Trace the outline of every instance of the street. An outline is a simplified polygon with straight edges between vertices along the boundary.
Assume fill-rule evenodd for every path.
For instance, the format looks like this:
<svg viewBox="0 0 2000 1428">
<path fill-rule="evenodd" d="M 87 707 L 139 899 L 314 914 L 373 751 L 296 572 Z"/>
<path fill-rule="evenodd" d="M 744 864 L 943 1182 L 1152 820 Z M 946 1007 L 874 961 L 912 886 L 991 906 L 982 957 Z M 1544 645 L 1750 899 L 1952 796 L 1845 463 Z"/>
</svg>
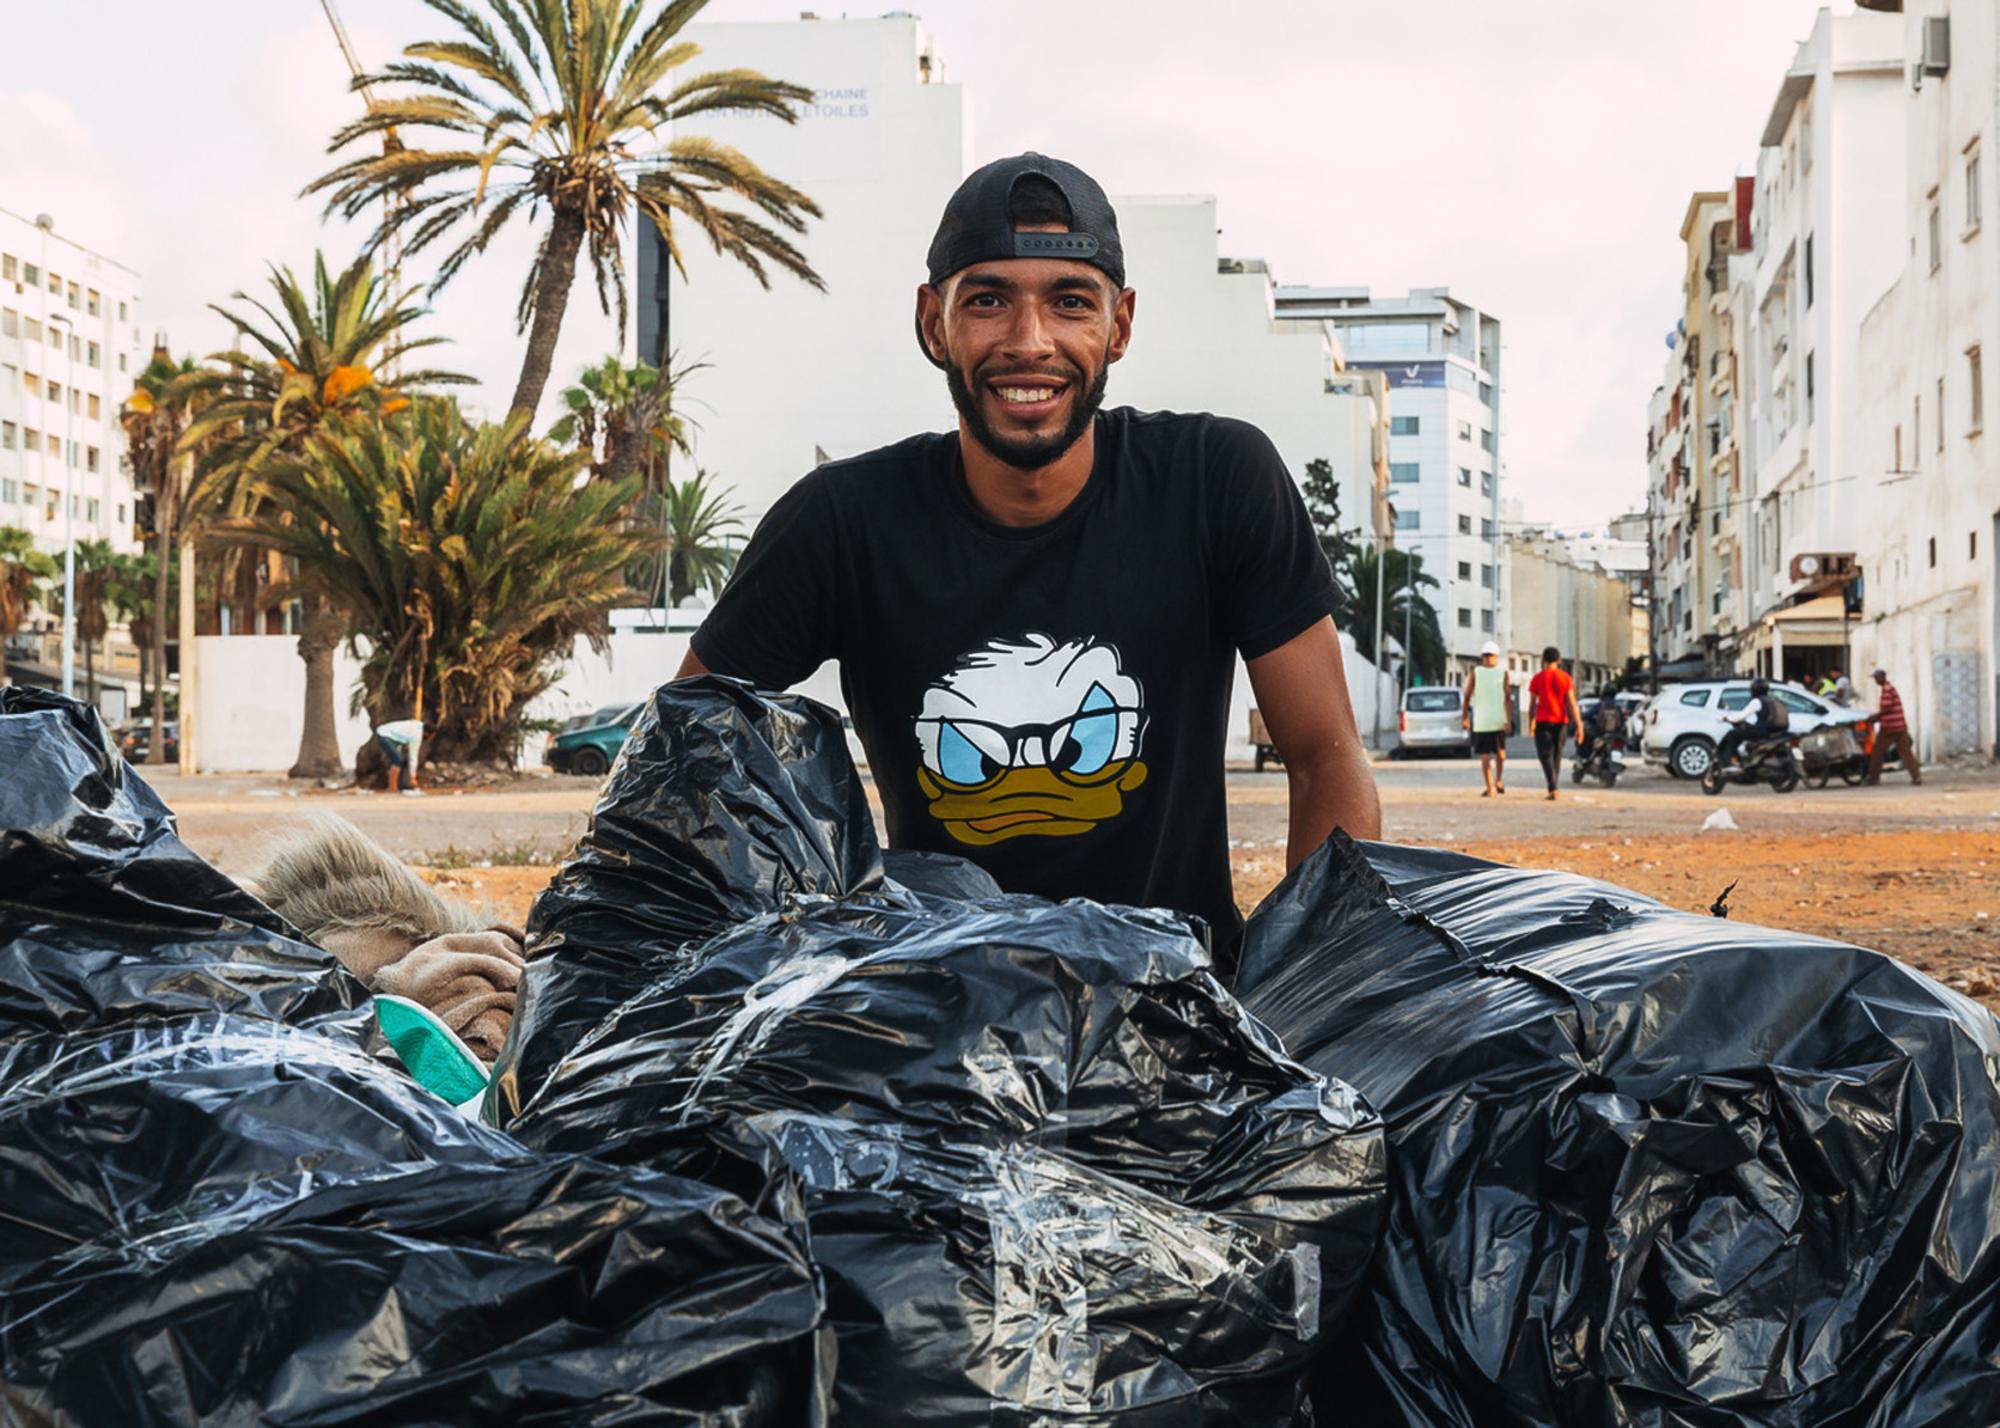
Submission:
<svg viewBox="0 0 2000 1428">
<path fill-rule="evenodd" d="M 1635 768 L 1611 790 L 1564 781 L 1557 803 L 1544 800 L 1532 751 L 1508 759 L 1508 793 L 1484 800 L 1476 762 L 1462 759 L 1375 762 L 1387 839 L 1451 847 L 1500 861 L 1595 876 L 1685 908 L 1706 909 L 1733 881 L 1732 916 L 1879 947 L 2000 1010 L 2000 817 L 2000 770 L 1966 765 L 1934 769 L 1920 789 L 1896 775 L 1875 789 L 1839 786 L 1780 795 L 1766 788 L 1734 789 L 1715 799 L 1650 767 Z M 495 917 L 516 921 L 584 825 L 600 781 L 570 776 L 531 776 L 499 789 L 435 793 L 423 799 L 299 788 L 279 776 L 180 777 L 163 773 L 152 782 L 176 811 L 189 844 L 234 875 L 253 872 L 269 831 L 316 812 L 339 813 L 444 886 L 489 906 Z M 1239 902 L 1247 911 L 1283 876 L 1287 792 L 1284 774 L 1234 770 L 1228 775 L 1232 850 Z M 1703 822 L 1720 808 L 1729 810 L 1736 831 L 1701 832 Z"/>
</svg>

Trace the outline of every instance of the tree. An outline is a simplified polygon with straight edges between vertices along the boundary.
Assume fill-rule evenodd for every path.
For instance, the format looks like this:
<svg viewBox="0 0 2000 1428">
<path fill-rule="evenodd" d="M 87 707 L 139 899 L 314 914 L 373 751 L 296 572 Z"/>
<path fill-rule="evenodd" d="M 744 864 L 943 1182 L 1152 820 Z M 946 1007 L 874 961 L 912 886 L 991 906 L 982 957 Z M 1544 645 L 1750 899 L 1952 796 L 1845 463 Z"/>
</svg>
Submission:
<svg viewBox="0 0 2000 1428">
<path fill-rule="evenodd" d="M 333 135 L 329 153 L 379 135 L 383 149 L 339 164 L 304 190 L 328 193 L 327 211 L 353 218 L 380 202 L 385 214 L 370 240 L 372 249 L 400 231 L 411 256 L 452 232 L 459 235 L 430 283 L 434 295 L 516 215 L 549 215 L 517 304 L 517 324 L 529 337 L 510 412 L 532 418 L 543 393 L 580 253 L 587 247 L 601 308 L 625 328 L 628 304 L 620 242 L 630 209 L 654 223 L 676 268 L 686 274 L 672 219 L 678 214 L 769 288 L 768 263 L 820 289 L 824 284 L 789 238 L 821 211 L 807 195 L 766 174 L 737 149 L 686 132 L 664 139 L 662 133 L 713 112 L 758 112 L 792 124 L 812 90 L 740 68 L 670 81 L 700 49 L 676 38 L 707 0 L 670 0 L 647 21 L 648 0 L 425 0 L 456 29 L 451 38 L 408 45 L 403 60 L 354 82 L 397 89 Z M 405 133 L 435 130 L 448 148 L 407 147 Z"/>
<path fill-rule="evenodd" d="M 136 488 L 151 495 L 151 532 L 155 550 L 153 617 L 149 630 L 154 681 L 151 704 L 152 727 L 158 731 L 164 724 L 165 645 L 170 571 L 179 565 L 170 559 L 187 490 L 187 459 L 178 452 L 193 396 L 174 387 L 176 380 L 197 370 L 192 358 L 173 359 L 165 348 L 157 346 L 120 411 Z M 149 740 L 147 763 L 158 765 L 165 762 L 165 738 L 155 737 Z M 195 631 L 178 631 L 185 650 Z"/>
<path fill-rule="evenodd" d="M 85 702 L 95 705 L 97 694 L 94 671 L 94 656 L 97 645 L 106 639 L 109 627 L 108 608 L 113 587 L 118 580 L 117 557 L 106 540 L 80 540 L 75 544 L 74 579 L 76 610 L 74 620 L 76 640 L 83 645 L 85 661 Z"/>
<path fill-rule="evenodd" d="M 683 379 L 707 364 L 691 363 L 666 372 L 645 362 L 627 368 L 616 354 L 580 374 L 578 383 L 560 393 L 566 414 L 550 428 L 550 438 L 560 443 L 574 443 L 591 453 L 592 473 L 601 479 L 619 480 L 638 475 L 645 489 L 656 490 L 665 485 L 667 449 L 689 454 L 685 421 L 672 413 L 673 394 Z"/>
<path fill-rule="evenodd" d="M 1390 546 L 1384 551 L 1360 549 L 1353 558 L 1354 598 L 1350 606 L 1353 622 L 1350 631 L 1361 654 L 1381 668 L 1374 646 L 1377 564 L 1381 563 L 1384 642 L 1391 640 L 1401 649 L 1406 627 L 1410 632 L 1409 667 L 1424 683 L 1442 680 L 1446 659 L 1445 642 L 1436 611 L 1421 592 L 1426 588 L 1438 588 L 1438 580 L 1424 571 L 1422 556 Z"/>
<path fill-rule="evenodd" d="M 204 508 L 232 516 L 245 516 L 261 491 L 255 477 L 280 454 L 295 452 L 327 423 L 363 410 L 396 410 L 415 391 L 472 380 L 460 374 L 431 369 L 401 371 L 409 354 L 444 341 L 441 337 L 410 337 L 405 330 L 426 311 L 391 291 L 365 255 L 332 277 L 322 254 L 316 252 L 310 290 L 288 268 L 272 267 L 269 280 L 276 309 L 239 291 L 232 297 L 255 311 L 247 316 L 216 304 L 213 309 L 235 324 L 250 350 L 233 349 L 211 355 L 212 365 L 179 378 L 176 394 L 205 404 L 183 433 L 182 449 L 202 449 L 192 474 Z M 325 778 L 340 770 L 332 654 L 346 632 L 335 612 L 306 586 L 298 646 L 307 674 L 299 753 L 289 775 L 295 778 Z"/>
<path fill-rule="evenodd" d="M 257 480 L 270 499 L 254 513 L 225 523 L 226 535 L 278 552 L 291 562 L 292 575 L 269 598 L 312 590 L 346 619 L 350 642 L 367 641 L 360 700 L 374 721 L 415 715 L 436 726 L 427 746 L 437 759 L 514 761 L 527 704 L 550 685 L 579 634 L 601 649 L 608 634 L 607 611 L 628 596 L 623 570 L 651 538 L 624 516 L 633 495 L 633 483 L 577 482 L 586 457 L 526 435 L 518 418 L 499 425 L 471 423 L 449 399 L 419 396 L 402 412 L 385 416 L 364 412 L 331 424 L 296 451 L 276 457 Z"/>
<path fill-rule="evenodd" d="M 1343 527 L 1340 506 L 1340 489 L 1330 462 L 1323 457 L 1307 462 L 1302 492 L 1308 515 L 1337 582 L 1351 589 L 1354 583 L 1354 563 L 1361 549 L 1360 527 Z"/>
<path fill-rule="evenodd" d="M 698 468 L 694 475 L 678 483 L 670 484 L 659 497 L 659 517 L 669 606 L 681 604 L 704 587 L 719 592 L 734 567 L 738 552 L 726 540 L 727 533 L 741 528 L 740 507 L 727 500 L 727 489 L 710 486 L 710 473 Z"/>
<path fill-rule="evenodd" d="M 54 560 L 35 546 L 31 535 L 25 530 L 10 526 L 0 526 L 0 640 L 13 635 L 24 629 L 30 608 L 42 597 L 41 585 L 57 576 L 57 566 Z M 6 682 L 4 662 L 0 662 L 0 685 Z"/>
</svg>

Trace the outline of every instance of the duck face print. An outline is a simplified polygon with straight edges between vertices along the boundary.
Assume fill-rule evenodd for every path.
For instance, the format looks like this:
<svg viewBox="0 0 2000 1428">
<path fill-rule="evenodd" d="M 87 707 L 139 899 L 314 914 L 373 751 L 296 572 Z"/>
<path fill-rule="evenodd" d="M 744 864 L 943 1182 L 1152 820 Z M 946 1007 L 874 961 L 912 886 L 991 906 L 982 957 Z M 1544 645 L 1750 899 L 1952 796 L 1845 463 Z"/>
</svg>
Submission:
<svg viewBox="0 0 2000 1428">
<path fill-rule="evenodd" d="M 985 845 L 1025 836 L 1072 836 L 1087 832 L 1124 811 L 1125 795 L 1141 787 L 1148 775 L 1140 753 L 1147 720 L 1140 684 L 1122 670 L 1116 648 L 1096 641 L 1059 641 L 1032 633 L 1015 641 L 993 641 L 961 659 L 952 671 L 926 689 L 915 727 L 921 754 L 917 781 L 932 814 L 960 844 Z"/>
</svg>

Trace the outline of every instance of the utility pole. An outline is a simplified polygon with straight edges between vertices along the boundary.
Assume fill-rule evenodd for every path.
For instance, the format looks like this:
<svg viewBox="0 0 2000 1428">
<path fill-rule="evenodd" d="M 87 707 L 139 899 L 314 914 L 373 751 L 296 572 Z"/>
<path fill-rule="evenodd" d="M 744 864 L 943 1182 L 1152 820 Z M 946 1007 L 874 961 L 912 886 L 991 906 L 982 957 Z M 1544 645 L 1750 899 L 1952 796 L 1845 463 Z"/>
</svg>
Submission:
<svg viewBox="0 0 2000 1428">
<path fill-rule="evenodd" d="M 1656 594 L 1656 574 L 1655 493 L 1649 471 L 1647 491 L 1647 565 L 1645 582 L 1647 609 L 1647 669 L 1649 694 L 1657 695 L 1659 687 L 1657 648 L 1657 628 L 1658 612 Z"/>
</svg>

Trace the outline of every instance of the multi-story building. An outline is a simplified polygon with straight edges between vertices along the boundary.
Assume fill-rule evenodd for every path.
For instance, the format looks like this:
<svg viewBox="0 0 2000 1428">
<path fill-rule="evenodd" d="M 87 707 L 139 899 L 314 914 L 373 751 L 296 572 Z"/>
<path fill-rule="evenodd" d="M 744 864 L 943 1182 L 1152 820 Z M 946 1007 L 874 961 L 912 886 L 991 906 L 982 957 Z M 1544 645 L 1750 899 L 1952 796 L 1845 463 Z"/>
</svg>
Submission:
<svg viewBox="0 0 2000 1428">
<path fill-rule="evenodd" d="M 2000 249 L 1985 214 L 2000 218 L 1993 178 L 1995 146 L 2000 143 L 1995 5 L 1909 0 L 1882 21 L 1900 26 L 1899 53 L 1908 80 L 1897 87 L 1906 149 L 1896 168 L 1902 184 L 1894 206 L 1905 221 L 1874 217 L 1896 242 L 1901 272 L 1859 325 L 1859 434 L 1851 466 L 1867 518 L 1858 524 L 1855 552 L 1863 583 L 1849 634 L 1854 670 L 1886 667 L 1902 695 L 1923 759 L 1990 749 L 1995 744 L 1996 632 L 2000 632 L 2000 466 L 1984 444 L 1986 358 L 2000 351 Z"/>
<path fill-rule="evenodd" d="M 1597 537 L 1567 537 L 1550 530 L 1511 531 L 1504 542 L 1509 598 L 1507 660 L 1521 685 L 1521 675 L 1539 669 L 1542 649 L 1556 646 L 1577 682 L 1580 693 L 1590 693 L 1623 674 L 1631 657 L 1644 654 L 1643 637 L 1635 650 L 1631 568 L 1638 556 L 1622 544 Z"/>
<path fill-rule="evenodd" d="M 1782 81 L 1761 137 L 1750 220 L 1754 256 L 1735 334 L 1754 465 L 1743 464 L 1748 623 L 1740 640 L 1737 664 L 1776 676 L 1807 679 L 1845 661 L 1839 590 L 1855 567 L 1870 487 L 1860 474 L 1880 453 L 1865 451 L 1857 438 L 1857 411 L 1865 380 L 1856 352 L 1862 318 L 1903 265 L 1906 236 L 1899 224 L 1882 220 L 1904 203 L 1904 64 L 1901 20 L 1867 12 L 1836 17 L 1823 9 Z"/>
<path fill-rule="evenodd" d="M 1490 639 L 1507 646 L 1501 510 L 1501 325 L 1498 319 L 1452 296 L 1447 288 L 1418 289 L 1402 297 L 1373 297 L 1367 288 L 1278 287 L 1275 310 L 1282 321 L 1331 325 L 1350 368 L 1379 370 L 1386 375 L 1390 399 L 1390 498 L 1396 513 L 1396 545 L 1415 550 L 1440 584 L 1433 594 L 1455 675 L 1478 662 L 1481 645 Z"/>
<path fill-rule="evenodd" d="M 72 530 L 77 540 L 104 539 L 121 552 L 135 551 L 132 484 L 121 458 L 124 444 L 118 413 L 147 352 L 139 337 L 140 276 L 127 267 L 34 220 L 0 207 L 0 524 L 25 528 L 45 551 L 58 552 Z M 68 519 L 62 506 L 66 479 L 72 491 Z"/>
</svg>

